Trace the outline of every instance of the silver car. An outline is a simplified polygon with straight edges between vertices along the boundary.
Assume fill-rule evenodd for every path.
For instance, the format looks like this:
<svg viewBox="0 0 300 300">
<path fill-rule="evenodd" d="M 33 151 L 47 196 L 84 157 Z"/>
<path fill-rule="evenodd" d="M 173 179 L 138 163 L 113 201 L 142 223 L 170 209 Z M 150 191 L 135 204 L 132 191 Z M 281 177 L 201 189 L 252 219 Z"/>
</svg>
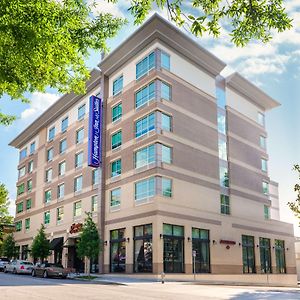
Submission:
<svg viewBox="0 0 300 300">
<path fill-rule="evenodd" d="M 0 271 L 4 271 L 4 267 L 8 264 L 10 260 L 7 258 L 1 257 L 0 260 Z"/>
<path fill-rule="evenodd" d="M 4 267 L 4 273 L 11 272 L 15 274 L 31 274 L 32 270 L 34 266 L 33 263 L 23 260 L 13 260 Z"/>
</svg>

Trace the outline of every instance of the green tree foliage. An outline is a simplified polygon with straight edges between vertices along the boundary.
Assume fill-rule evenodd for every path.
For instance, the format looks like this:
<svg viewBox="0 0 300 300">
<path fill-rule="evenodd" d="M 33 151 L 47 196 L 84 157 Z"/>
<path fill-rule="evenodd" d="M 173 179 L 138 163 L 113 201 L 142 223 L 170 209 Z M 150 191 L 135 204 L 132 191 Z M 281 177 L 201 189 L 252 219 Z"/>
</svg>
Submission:
<svg viewBox="0 0 300 300">
<path fill-rule="evenodd" d="M 90 260 L 94 259 L 98 257 L 100 251 L 102 250 L 100 246 L 100 239 L 96 224 L 95 223 L 92 219 L 92 217 L 91 213 L 85 213 L 87 214 L 87 218 L 86 218 L 81 231 L 79 241 L 77 245 L 77 251 L 78 255 L 82 258 L 86 257 Z"/>
<path fill-rule="evenodd" d="M 297 197 L 295 201 L 289 202 L 288 201 L 288 205 L 290 208 L 294 213 L 296 217 L 300 219 L 300 164 L 299 166 L 298 164 L 294 166 L 294 170 L 298 173 L 298 177 L 299 183 L 296 183 L 294 187 L 294 191 L 297 193 Z M 299 224 L 300 226 L 300 222 L 299 220 Z"/>
<path fill-rule="evenodd" d="M 47 239 L 45 232 L 45 228 L 43 224 L 42 224 L 39 230 L 37 235 L 35 237 L 31 246 L 31 256 L 35 259 L 33 260 L 39 259 L 43 262 L 50 254 L 50 243 Z"/>
<path fill-rule="evenodd" d="M 10 259 L 17 257 L 18 253 L 15 240 L 13 235 L 12 233 L 7 235 L 3 242 L 2 249 L 2 255 Z"/>
<path fill-rule="evenodd" d="M 0 0 L 0 98 L 3 94 L 7 94 L 13 99 L 21 99 L 25 101 L 24 93 L 37 91 L 44 92 L 47 87 L 57 88 L 62 93 L 73 91 L 82 94 L 85 90 L 85 82 L 89 76 L 89 72 L 85 64 L 89 49 L 95 49 L 107 51 L 107 39 L 115 35 L 125 21 L 120 18 L 114 18 L 111 14 L 103 13 L 92 15 L 92 4 L 85 0 Z M 0 112 L 0 124 L 8 125 L 16 118 Z"/>
</svg>

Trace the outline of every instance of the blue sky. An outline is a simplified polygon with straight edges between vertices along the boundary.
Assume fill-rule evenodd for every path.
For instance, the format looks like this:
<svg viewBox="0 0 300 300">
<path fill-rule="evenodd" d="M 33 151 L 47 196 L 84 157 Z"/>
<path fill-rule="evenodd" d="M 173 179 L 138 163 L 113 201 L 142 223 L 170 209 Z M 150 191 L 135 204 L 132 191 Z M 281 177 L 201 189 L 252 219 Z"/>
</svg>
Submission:
<svg viewBox="0 0 300 300">
<path fill-rule="evenodd" d="M 300 230 L 296 219 L 286 206 L 287 202 L 296 198 L 296 194 L 293 191 L 293 186 L 297 180 L 297 174 L 292 171 L 293 164 L 300 163 L 300 124 L 299 120 L 300 108 L 300 1 L 296 0 L 284 1 L 289 16 L 293 18 L 293 29 L 283 33 L 275 33 L 272 41 L 267 44 L 253 42 L 244 48 L 237 48 L 231 43 L 226 29 L 222 28 L 222 36 L 218 39 L 214 39 L 206 35 L 201 38 L 191 37 L 229 65 L 223 74 L 228 74 L 234 70 L 239 72 L 281 103 L 281 106 L 268 113 L 266 117 L 267 130 L 269 134 L 267 142 L 269 157 L 269 174 L 272 180 L 279 182 L 279 187 L 281 202 L 281 216 L 283 221 L 295 223 L 295 233 L 300 236 Z M 26 104 L 16 101 L 11 101 L 5 96 L 0 100 L 1 112 L 18 115 L 19 119 L 11 126 L 7 127 L 0 126 L 0 181 L 8 187 L 12 201 L 10 211 L 14 213 L 13 199 L 15 199 L 16 193 L 15 185 L 17 178 L 18 150 L 8 146 L 9 142 L 47 108 L 57 100 L 59 96 L 53 89 L 44 94 L 36 93 L 29 95 L 32 104 Z M 138 27 L 133 26 L 132 18 L 127 14 L 126 9 L 128 2 L 121 0 L 117 6 L 102 0 L 98 0 L 95 11 L 111 12 L 117 16 L 127 16 L 130 22 L 120 32 L 117 37 L 109 41 L 109 45 L 112 50 Z M 100 53 L 92 52 L 87 64 L 90 69 L 96 67 L 100 59 Z M 167 18 L 166 12 L 158 12 Z"/>
</svg>

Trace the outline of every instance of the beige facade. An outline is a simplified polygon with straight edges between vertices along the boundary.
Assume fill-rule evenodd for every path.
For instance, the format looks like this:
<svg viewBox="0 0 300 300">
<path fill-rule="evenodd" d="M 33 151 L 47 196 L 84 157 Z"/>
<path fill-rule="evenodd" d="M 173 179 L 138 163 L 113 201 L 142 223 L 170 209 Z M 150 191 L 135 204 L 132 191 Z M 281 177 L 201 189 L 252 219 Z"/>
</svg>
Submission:
<svg viewBox="0 0 300 300">
<path fill-rule="evenodd" d="M 220 106 L 222 96 L 217 91 L 216 78 L 225 66 L 220 60 L 195 43 L 156 14 L 98 65 L 102 72 L 93 71 L 84 96 L 67 95 L 60 100 L 10 144 L 21 150 L 36 139 L 37 151 L 20 161 L 19 169 L 33 158 L 34 164 L 33 172 L 20 178 L 17 185 L 32 177 L 33 185 L 32 191 L 18 196 L 16 204 L 31 198 L 33 207 L 17 214 L 15 222 L 22 221 L 23 228 L 15 234 L 18 244 L 30 246 L 32 239 L 43 220 L 46 211 L 50 211 L 50 222 L 45 228 L 51 240 L 63 237 L 63 254 L 54 253 L 52 259 L 57 260 L 57 255 L 61 255 L 63 265 L 78 268 L 74 244 L 76 234 L 69 233 L 72 223 L 83 223 L 84 211 L 92 211 L 92 196 L 98 195 L 101 204 L 94 213 L 104 244 L 104 250 L 99 259 L 99 267 L 102 272 L 144 273 L 157 274 L 164 272 L 170 274 L 180 273 L 182 277 L 193 273 L 193 249 L 196 255 L 196 271 L 199 279 L 221 281 L 239 281 L 265 283 L 295 284 L 296 276 L 293 226 L 279 221 L 278 198 L 275 183 L 269 181 L 267 166 L 268 157 L 265 145 L 267 134 L 264 125 L 264 113 L 279 104 L 236 73 L 223 81 L 224 107 Z M 99 170 L 98 186 L 92 183 L 92 169 L 87 164 L 88 96 L 99 93 L 104 100 L 103 139 L 103 168 Z M 78 108 L 86 102 L 86 113 L 83 120 L 77 121 Z M 74 193 L 74 182 L 78 176 L 82 176 L 82 190 Z M 75 156 L 83 150 L 83 166 L 75 167 Z M 84 127 L 84 141 L 76 144 L 76 132 Z M 69 123 L 65 133 L 60 133 L 61 122 L 68 115 Z M 59 153 L 60 140 L 67 138 L 67 148 L 64 154 Z M 64 176 L 58 175 L 58 165 L 66 160 L 66 171 Z M 64 197 L 59 199 L 57 194 L 58 186 L 64 182 Z M 52 146 L 54 150 L 53 161 L 47 162 L 47 152 Z M 57 129 L 53 141 L 46 141 L 53 126 Z M 52 191 L 52 200 L 45 204 L 45 193 L 48 189 Z M 63 221 L 58 221 L 58 207 L 63 207 L 64 212 Z M 30 218 L 30 230 L 24 230 L 25 219 Z M 81 214 L 75 204 L 81 200 Z M 45 176 L 52 177 L 49 183 L 45 182 Z M 244 242 L 249 238 L 251 243 Z"/>
</svg>

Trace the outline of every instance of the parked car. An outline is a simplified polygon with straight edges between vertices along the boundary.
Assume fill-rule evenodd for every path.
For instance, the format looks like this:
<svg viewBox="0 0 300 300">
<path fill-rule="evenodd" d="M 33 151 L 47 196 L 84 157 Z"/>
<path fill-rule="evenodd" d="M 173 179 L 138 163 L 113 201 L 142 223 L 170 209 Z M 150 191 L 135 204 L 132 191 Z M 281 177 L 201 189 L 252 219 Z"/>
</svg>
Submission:
<svg viewBox="0 0 300 300">
<path fill-rule="evenodd" d="M 4 267 L 8 264 L 10 260 L 7 258 L 1 257 L 0 260 L 0 271 L 4 271 Z"/>
<path fill-rule="evenodd" d="M 61 264 L 49 263 L 43 263 L 41 264 L 36 264 L 36 266 L 32 269 L 31 273 L 33 277 L 36 276 L 41 276 L 45 278 L 52 277 L 60 277 L 65 279 L 67 277 L 68 273 L 69 272 L 65 269 L 63 267 Z"/>
<path fill-rule="evenodd" d="M 10 262 L 4 267 L 4 272 L 7 273 L 7 272 L 11 272 L 15 274 L 31 274 L 32 270 L 34 266 L 33 263 L 25 260 L 14 260 Z"/>
</svg>

